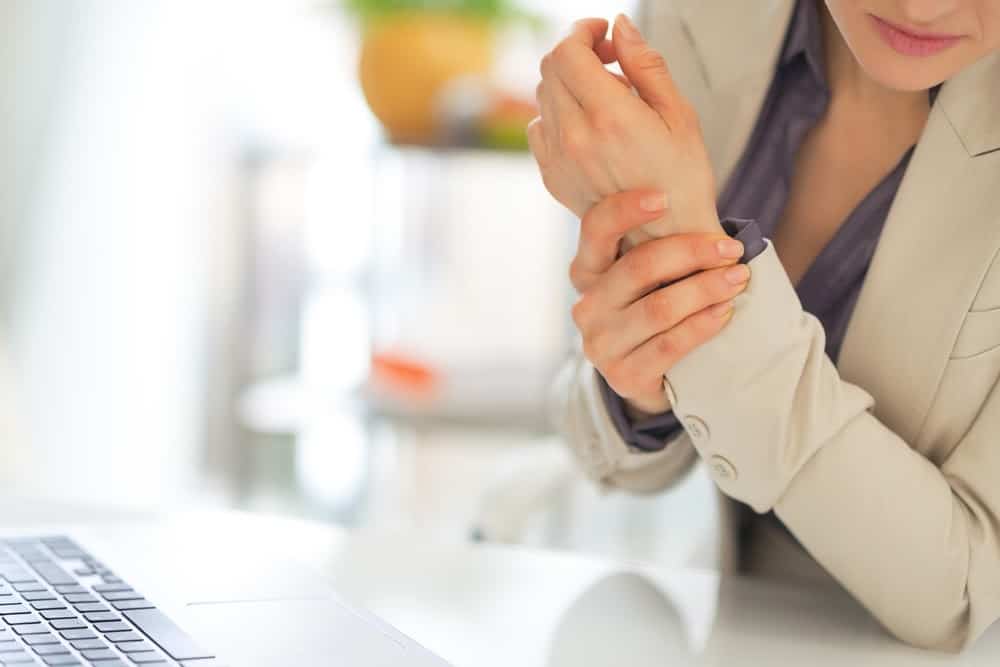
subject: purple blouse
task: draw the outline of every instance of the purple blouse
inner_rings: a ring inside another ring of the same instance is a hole
[[[726,231],[746,243],[746,253],[741,261],[749,262],[766,247],[761,238],[772,236],[788,200],[796,154],[809,130],[823,117],[831,97],[826,77],[821,16],[814,0],[799,0],[791,20],[771,85],[748,145],[716,205]],[[846,219],[803,276],[796,289],[803,308],[821,322],[827,335],[826,353],[836,364],[843,339],[887,216],[913,152],[912,146],[888,176],[870,192]],[[661,450],[683,428],[671,411],[633,424],[626,413],[624,402],[601,378],[601,385],[606,406],[619,433],[634,450],[652,452]],[[937,87],[929,91],[932,104],[938,92]]]

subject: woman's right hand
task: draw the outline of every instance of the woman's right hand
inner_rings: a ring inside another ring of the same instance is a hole
[[[663,390],[663,376],[684,356],[719,333],[732,316],[733,299],[746,288],[751,274],[747,265],[737,263],[743,252],[743,245],[721,233],[694,233],[674,235],[645,242],[618,256],[625,233],[653,220],[663,218],[667,209],[664,194],[647,191],[630,191],[609,196],[595,206],[583,217],[578,250],[570,269],[570,278],[580,297],[573,309],[573,319],[582,336],[584,354],[635,413],[658,414],[671,409]]]

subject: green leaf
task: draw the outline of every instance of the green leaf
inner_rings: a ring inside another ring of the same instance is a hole
[[[400,12],[428,12],[461,14],[475,16],[490,20],[527,22],[537,27],[541,22],[540,17],[519,7],[511,0],[341,0],[341,4],[350,12],[366,21]]]

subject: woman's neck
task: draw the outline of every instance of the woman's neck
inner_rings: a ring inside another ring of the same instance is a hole
[[[831,93],[830,113],[839,115],[845,113],[867,124],[876,123],[870,129],[893,134],[919,132],[925,123],[930,109],[928,91],[897,91],[881,85],[867,74],[850,49],[829,12],[823,0],[816,0],[822,16],[826,71]]]

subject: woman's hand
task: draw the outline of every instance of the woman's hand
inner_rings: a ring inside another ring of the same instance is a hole
[[[732,314],[732,300],[745,289],[750,276],[748,266],[736,263],[743,253],[743,245],[722,233],[684,233],[645,242],[618,258],[619,244],[626,233],[652,220],[667,218],[666,197],[654,191],[633,191],[609,196],[590,210],[583,218],[578,251],[570,270],[571,281],[581,296],[573,309],[573,319],[583,338],[585,356],[632,409],[653,415],[670,409],[662,388],[664,373],[688,353],[719,333]]]
[[[609,23],[601,19],[586,19],[575,24],[572,34],[543,59],[541,68],[543,79],[537,90],[541,116],[528,128],[529,140],[546,186],[555,198],[579,217],[610,194],[644,187],[671,193],[671,224],[655,219],[645,227],[653,237],[680,232],[722,232],[715,207],[715,181],[695,111],[677,90],[662,56],[649,46],[627,18],[621,15],[615,24],[612,42],[605,39]],[[603,64],[618,60],[628,80],[609,72]],[[630,85],[635,86],[639,96],[634,95]]]

